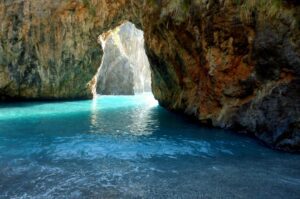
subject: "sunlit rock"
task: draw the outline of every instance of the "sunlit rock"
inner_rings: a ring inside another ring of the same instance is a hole
[[[151,75],[149,63],[144,48],[144,43],[143,32],[137,29],[133,24],[128,22],[122,25],[111,32],[101,36],[102,44],[104,51],[103,61],[98,72],[97,83],[97,93],[109,95],[132,95],[136,93],[147,92],[151,91]]]

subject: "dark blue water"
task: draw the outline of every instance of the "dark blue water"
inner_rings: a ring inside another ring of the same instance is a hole
[[[300,198],[300,156],[271,150],[259,144],[255,140],[223,130],[203,128],[181,117],[168,112],[158,106],[151,95],[117,97],[111,96],[104,96],[92,101],[67,102],[55,103],[23,103],[0,105],[0,198],[157,198],[291,198]]]

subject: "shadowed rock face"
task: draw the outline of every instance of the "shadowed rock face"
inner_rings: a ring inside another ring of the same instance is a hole
[[[96,73],[101,61],[102,53],[101,47],[96,43],[98,35],[121,24],[128,19],[144,31],[146,52],[150,61],[153,93],[162,106],[197,118],[200,122],[226,128],[233,128],[257,137],[270,146],[283,150],[300,151],[300,108],[299,97],[300,55],[299,4],[294,1],[278,1],[274,0],[258,1],[209,0],[203,1],[163,0],[159,1],[105,0],[90,1],[70,0],[35,0],[25,1],[14,0],[0,2],[0,93],[2,99],[37,99],[86,98],[91,97],[90,81]]]
[[[151,92],[151,75],[149,63],[144,48],[144,43],[143,32],[135,28],[133,24],[128,22],[124,24],[112,31],[102,36],[102,46],[104,50],[103,60],[97,75],[97,88],[96,90],[98,94],[111,95],[132,95],[136,93],[147,92]]]

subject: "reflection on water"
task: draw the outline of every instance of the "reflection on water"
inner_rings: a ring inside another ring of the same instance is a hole
[[[93,98],[91,105],[91,126],[96,126],[97,124],[97,119],[99,113],[100,115],[100,111],[101,110],[97,109],[98,100],[97,98]]]
[[[140,135],[151,135],[155,127],[153,124],[157,122],[155,117],[152,117],[153,108],[158,107],[158,102],[154,99],[153,95],[149,93],[145,93],[134,97],[135,99],[131,97],[125,96],[99,96],[93,100],[92,104],[91,113],[91,128],[95,129],[96,134],[99,129],[103,129],[104,124],[108,124],[107,128],[110,130],[114,125],[116,133],[122,132],[123,134]],[[131,106],[131,111],[135,114],[124,114],[123,110],[124,104],[123,99],[125,102],[125,106]],[[111,109],[115,109],[113,113],[115,117],[111,118],[112,113],[105,111],[101,111],[108,103]],[[123,115],[125,116],[122,118],[116,114]],[[107,118],[110,118],[110,123],[107,122]],[[142,100],[143,104],[140,104]],[[103,99],[98,100],[102,97]]]
[[[166,111],[160,107],[150,94],[135,96],[99,96],[96,100],[88,101],[53,103],[24,103],[1,105],[0,110],[0,198],[136,198],[299,198],[300,192],[300,155],[282,153],[263,147],[254,140],[224,130],[203,128],[181,117]]]

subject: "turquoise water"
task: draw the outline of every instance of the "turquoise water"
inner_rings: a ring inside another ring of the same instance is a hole
[[[300,156],[295,154],[282,153],[268,149],[253,139],[223,130],[203,128],[186,119],[168,112],[159,106],[150,94],[134,96],[102,96],[93,101],[85,101],[50,103],[21,103],[0,105],[0,198],[137,198],[300,198]]]

